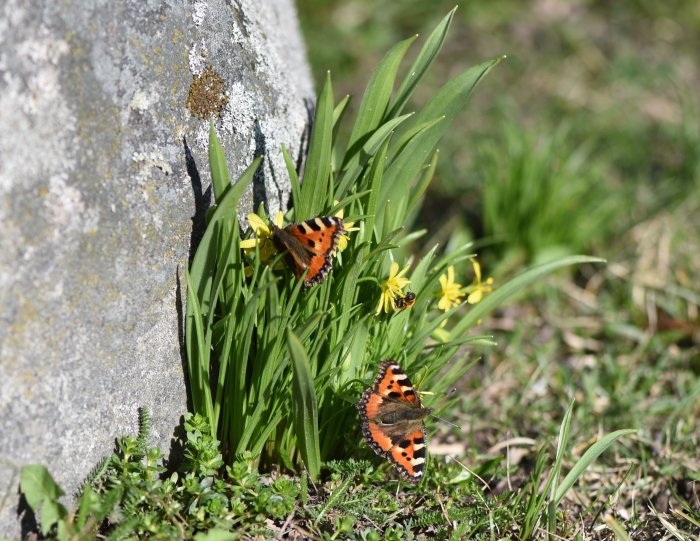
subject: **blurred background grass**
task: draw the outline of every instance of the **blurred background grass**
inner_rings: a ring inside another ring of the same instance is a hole
[[[606,248],[630,227],[676,205],[693,193],[697,198],[700,133],[697,91],[700,81],[700,4],[693,0],[660,3],[648,1],[612,2],[576,0],[503,1],[495,2],[468,2],[458,8],[447,43],[426,83],[421,86],[415,101],[421,103],[449,78],[471,65],[506,53],[508,57],[478,89],[462,120],[442,145],[438,174],[420,220],[435,235],[426,241],[444,241],[456,231],[496,243],[483,253],[504,272],[554,254],[590,251],[605,257]],[[300,0],[298,4],[303,28],[309,44],[309,55],[317,81],[331,68],[337,95],[352,94],[356,107],[370,72],[387,49],[399,40],[433,27],[454,5],[453,1],[383,0]]]
[[[530,264],[567,254],[584,253],[608,259],[606,268],[585,267],[533,291],[530,297],[483,323],[486,331],[501,338],[499,348],[484,353],[465,383],[463,407],[471,435],[444,436],[447,443],[464,441],[476,455],[516,434],[541,439],[556,435],[557,424],[572,393],[578,404],[574,423],[582,448],[593,435],[625,427],[641,428],[640,436],[622,449],[584,488],[589,502],[609,497],[613,486],[624,478],[637,492],[627,490],[613,506],[641,524],[651,511],[637,502],[650,501],[662,514],[681,502],[700,510],[700,336],[698,271],[700,264],[700,4],[697,0],[611,2],[590,0],[504,0],[496,2],[476,1],[460,4],[443,50],[414,100],[420,104],[448,79],[468,67],[503,54],[509,56],[478,87],[470,103],[443,140],[437,172],[416,224],[429,229],[423,247],[475,239],[485,272],[500,282]],[[356,108],[374,66],[393,43],[416,33],[426,34],[455,4],[449,0],[297,0],[316,82],[331,68],[336,96],[351,94]]]

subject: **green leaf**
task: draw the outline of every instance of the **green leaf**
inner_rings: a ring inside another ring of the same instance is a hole
[[[377,153],[384,143],[401,123],[412,116],[412,114],[408,114],[397,118],[392,119],[377,129],[358,151],[350,157],[347,163],[343,168],[343,175],[337,189],[337,197],[343,197],[351,185],[359,176],[362,170],[372,157]]]
[[[418,124],[413,121],[411,122],[409,127],[402,132],[397,138],[393,149],[392,150],[392,156],[398,156],[406,146],[406,145],[426,131],[445,120],[444,115]]]
[[[588,263],[605,263],[604,259],[587,256],[576,255],[543,264],[530,268],[496,289],[477,304],[470,306],[469,311],[453,328],[451,332],[454,336],[468,331],[483,317],[504,303],[510,298],[530,284],[557,270],[566,266]]]
[[[339,154],[341,151],[337,142],[338,138],[337,136],[340,129],[342,119],[347,109],[347,105],[349,104],[351,97],[350,95],[346,95],[335,107],[333,111],[332,149],[331,152],[331,170],[334,174],[339,169],[339,165],[343,160]]]
[[[397,92],[395,100],[388,117],[393,117],[401,113],[406,103],[419,83],[422,79],[441,49],[453,17],[457,7],[455,7],[445,16],[429,36],[415,60],[407,72],[406,76]]]
[[[282,144],[282,151],[285,162],[286,167],[290,178],[291,189],[292,193],[292,198],[295,204],[299,201],[301,201],[301,187],[299,181],[298,176],[295,165],[285,146]]]
[[[355,123],[348,142],[348,148],[351,149],[359,140],[361,145],[365,139],[382,123],[392,91],[399,66],[406,52],[417,36],[410,38],[400,42],[390,49],[373,72],[362,99]]]
[[[314,522],[316,526],[328,510],[332,509],[338,505],[342,497],[347,491],[353,481],[353,476],[348,476],[339,487],[333,490],[319,511]]]
[[[436,150],[427,166],[425,166],[415,187],[412,191],[406,207],[406,211],[407,215],[411,214],[421,201],[432,179],[436,169],[439,152],[439,150]]]
[[[573,411],[574,401],[572,400],[568,406],[561,424],[557,445],[554,468],[554,478],[553,487],[556,487],[558,482],[558,477],[564,457],[565,451],[568,445],[571,421]],[[556,492],[553,488],[552,495]]]
[[[99,513],[102,507],[101,496],[94,492],[90,486],[86,486],[78,501],[78,511],[75,521],[78,528],[81,529],[86,525],[89,515]]]
[[[67,517],[68,513],[65,507],[57,501],[47,500],[46,499],[42,504],[40,512],[41,531],[43,535],[47,535],[51,530],[54,524],[58,524]]]
[[[220,529],[210,529],[209,531],[197,533],[194,537],[194,541],[233,541],[240,538],[239,534],[231,531]]]
[[[312,376],[306,351],[302,343],[291,330],[287,328],[287,343],[292,362],[292,412],[299,449],[311,479],[317,480],[321,465],[318,426],[317,400]]]
[[[632,541],[632,539],[629,535],[623,524],[618,521],[610,515],[603,517],[603,520],[613,533],[617,541]],[[677,537],[680,539],[685,539],[682,537]]]
[[[26,465],[21,468],[20,477],[20,489],[32,510],[38,512],[43,501],[47,499],[55,501],[66,493],[55,483],[47,468],[41,465]]]
[[[368,185],[371,191],[369,197],[367,205],[367,213],[369,216],[365,221],[364,227],[365,227],[363,240],[371,243],[373,239],[374,226],[376,218],[378,200],[385,168],[385,162],[390,139],[387,139],[374,158],[369,172]]]
[[[24,465],[20,473],[20,489],[31,509],[36,513],[40,513],[41,531],[43,535],[47,535],[54,524],[67,516],[67,511],[63,505],[58,502],[58,498],[64,494],[63,490],[55,483],[47,468],[41,465]]]
[[[209,144],[209,161],[215,198],[218,203],[223,197],[226,191],[230,186],[230,176],[223,149],[217,136],[213,122],[210,123]]]
[[[333,124],[333,94],[330,73],[327,73],[326,80],[318,99],[303,181],[301,187],[301,201],[295,201],[295,221],[301,221],[315,217],[321,211],[325,204],[328,191],[328,181],[330,169],[331,159]]]
[[[606,435],[597,442],[589,447],[582,457],[576,463],[558,487],[554,497],[554,501],[559,504],[569,490],[584,472],[597,458],[601,454],[606,450],[619,438],[626,435],[636,434],[639,431],[635,429],[621,429]]]
[[[557,502],[554,496],[557,490],[562,465],[565,451],[568,446],[572,414],[573,412],[574,400],[571,400],[563,418],[560,428],[555,459],[550,477],[550,486],[549,490],[550,494],[547,515],[549,531],[551,532],[556,531],[556,521],[557,517],[556,510]]]
[[[346,95],[335,107],[333,111],[333,118],[334,134],[336,133],[340,122],[344,115],[347,109],[348,104],[351,99],[351,95]]]
[[[404,146],[394,158],[385,175],[380,201],[385,201],[393,194],[409,194],[415,176],[430,158],[438,142],[456,116],[463,108],[477,84],[490,70],[503,59],[499,58],[470,68],[445,84],[425,106],[401,127],[405,130],[445,117],[443,120],[426,129]]]

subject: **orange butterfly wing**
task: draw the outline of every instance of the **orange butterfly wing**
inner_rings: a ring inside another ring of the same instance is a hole
[[[426,447],[424,429],[422,426],[419,430],[409,434],[397,444],[390,449],[390,456],[387,457],[398,469],[403,478],[411,482],[416,483],[420,481],[424,472],[425,466]]]
[[[332,254],[336,250],[339,238],[345,231],[343,222],[340,218],[332,217],[319,217],[314,219],[296,224],[292,224],[282,229],[273,227],[274,238],[280,248],[286,249],[288,253],[288,261],[298,279],[308,270],[303,284],[308,287],[322,282],[332,267]]]
[[[423,418],[432,410],[422,407],[419,397],[407,376],[396,362],[388,360],[380,365],[379,371],[372,387],[366,389],[356,406],[360,412],[363,434],[367,443],[378,455],[386,457],[399,471],[404,480],[417,483],[423,476],[426,452]]]

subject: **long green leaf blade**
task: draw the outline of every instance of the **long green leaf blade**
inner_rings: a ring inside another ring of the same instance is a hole
[[[350,158],[344,168],[344,172],[341,180],[338,185],[337,192],[337,197],[343,197],[352,184],[360,175],[363,169],[370,160],[382,146],[385,141],[390,137],[395,129],[403,122],[412,116],[410,113],[402,116],[392,119],[377,129],[358,151]]]
[[[375,224],[379,194],[381,190],[382,179],[385,168],[385,162],[390,139],[387,139],[375,157],[369,171],[368,186],[371,191],[368,199],[367,208],[368,217],[365,221],[364,228],[364,236],[363,240],[368,242],[367,249],[368,251],[371,242],[373,241],[374,225]],[[376,241],[383,240],[379,236]]]
[[[601,454],[606,450],[619,438],[626,435],[636,434],[639,431],[635,429],[622,429],[613,432],[603,437],[597,442],[587,449],[583,456],[578,460],[559,486],[554,497],[556,504],[560,503],[568,491],[575,483],[582,474],[597,458]]]
[[[406,103],[419,83],[422,79],[441,49],[443,44],[453,17],[457,7],[455,7],[447,14],[429,36],[416,59],[409,69],[405,78],[397,92],[395,100],[388,117],[392,117],[398,115],[403,109]]]
[[[328,191],[328,180],[331,163],[334,101],[330,73],[327,73],[326,80],[318,99],[315,118],[311,138],[304,177],[301,188],[301,201],[295,202],[296,208],[295,220],[300,221],[310,219],[320,211],[324,205]]]
[[[305,348],[301,342],[291,330],[287,328],[287,343],[292,362],[293,373],[292,378],[292,412],[299,449],[303,460],[311,478],[315,480],[318,476],[321,464],[318,428],[318,419],[317,400],[308,357]]]
[[[289,175],[293,200],[295,204],[301,201],[301,187],[299,181],[298,175],[294,163],[285,146],[286,145],[282,145],[282,152],[286,167]]]
[[[586,263],[605,263],[604,259],[589,256],[575,255],[532,267],[496,289],[479,303],[471,306],[468,313],[454,326],[451,332],[455,335],[466,332],[474,326],[478,321],[528,285],[558,269],[568,266]]]
[[[439,154],[439,150],[435,150],[429,163],[425,166],[415,187],[412,191],[406,207],[406,214],[410,215],[422,200],[423,196],[427,189],[434,175],[436,168]]]
[[[417,36],[414,36],[398,43],[388,51],[375,70],[372,75],[363,96],[354,126],[348,141],[348,149],[352,148],[354,144],[365,139],[375,129],[382,123],[391,94],[399,66],[406,52]]]
[[[563,418],[560,428],[555,459],[552,469],[550,481],[550,495],[547,515],[549,532],[556,532],[556,514],[556,500],[554,496],[557,490],[560,474],[565,452],[568,445],[574,402],[574,400],[571,400]]]
[[[392,162],[392,167],[388,168],[382,188],[380,201],[386,201],[392,193],[406,194],[410,192],[413,179],[423,166],[430,158],[438,142],[457,115],[463,108],[476,86],[490,70],[503,59],[498,58],[470,68],[445,84],[431,100],[418,112],[402,125],[402,130],[409,130],[413,127],[444,117],[442,121],[436,123],[406,144],[394,158]]]
[[[230,185],[230,176],[223,149],[215,131],[214,123],[210,122],[210,127],[208,153],[209,151],[209,161],[212,179],[215,201],[219,202],[224,195],[227,189]]]

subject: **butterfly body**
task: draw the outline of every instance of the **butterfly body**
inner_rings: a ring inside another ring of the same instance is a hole
[[[424,472],[426,451],[424,418],[433,411],[429,408],[424,408],[408,377],[395,361],[387,360],[380,365],[379,371],[372,386],[364,391],[360,400],[356,405],[362,420],[362,430],[366,443],[380,456],[385,457],[397,468],[404,479],[410,482],[419,482]]]
[[[278,249],[286,251],[286,260],[298,279],[308,270],[304,282],[305,287],[309,287],[322,282],[332,267],[332,254],[336,250],[339,238],[346,232],[342,220],[335,217],[320,217],[280,228],[272,224],[273,240]]]

